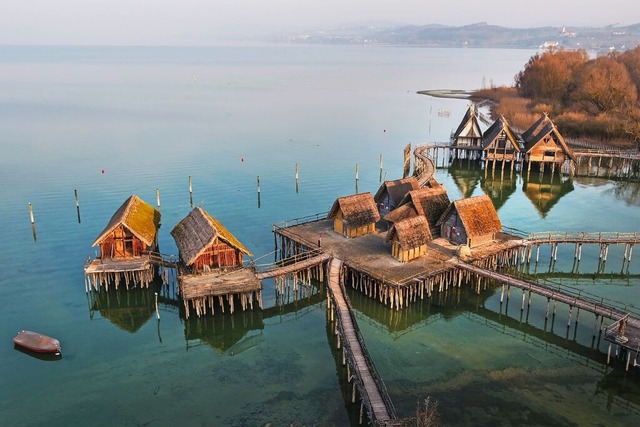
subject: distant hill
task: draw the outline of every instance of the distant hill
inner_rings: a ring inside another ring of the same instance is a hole
[[[302,32],[281,34],[270,37],[271,41],[312,44],[362,44],[437,47],[511,48],[536,48],[552,46],[568,49],[583,48],[589,50],[624,50],[632,48],[640,44],[640,23],[627,26],[587,27],[557,27],[511,28],[483,23],[456,27],[430,24],[421,26],[411,25],[384,26],[380,25],[358,25],[338,27]]]

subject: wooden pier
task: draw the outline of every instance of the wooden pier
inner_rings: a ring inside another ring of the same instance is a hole
[[[334,257],[329,264],[328,275],[328,281],[329,291],[327,307],[331,321],[336,320],[334,332],[337,338],[337,347],[342,349],[342,364],[347,366],[348,371],[347,378],[349,382],[353,381],[352,392],[352,403],[355,403],[357,389],[361,401],[360,412],[360,423],[362,423],[363,408],[366,408],[367,414],[371,423],[384,423],[397,418],[397,414],[382,380],[379,377],[365,347],[363,339],[359,331],[342,279],[344,272],[342,268],[342,262]]]

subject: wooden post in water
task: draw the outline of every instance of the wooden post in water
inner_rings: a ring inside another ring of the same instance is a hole
[[[160,193],[158,187],[156,190],[156,199],[158,211],[160,211],[161,207],[160,198]]]
[[[382,182],[382,178],[383,164],[383,154],[380,154],[380,158],[379,175],[379,181]]]
[[[75,201],[76,206],[78,223],[81,223],[80,209],[79,204],[78,194],[77,189],[74,189]]]
[[[33,209],[31,201],[30,203],[29,201],[28,205],[30,216],[30,220],[32,225],[36,224],[35,223]]]
[[[158,306],[158,294],[159,293],[155,292],[155,307],[157,319],[159,320],[160,318]]]
[[[258,204],[258,208],[260,208],[261,202],[261,192],[260,181],[260,177],[258,174],[257,179],[257,188]]]
[[[189,176],[188,179],[188,183],[190,198],[190,206],[193,207],[192,189],[192,176]]]
[[[296,189],[296,193],[300,192],[299,191],[299,172],[298,165],[296,162],[295,167],[295,177]]]

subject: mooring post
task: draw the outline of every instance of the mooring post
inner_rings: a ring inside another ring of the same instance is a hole
[[[157,319],[159,320],[160,318],[158,306],[158,294],[159,293],[155,292],[155,307]]]
[[[192,176],[188,176],[188,183],[190,199],[190,206],[193,207],[192,187]]]
[[[33,209],[32,204],[30,201],[28,204],[28,207],[30,215],[30,220],[32,225],[36,224],[35,223]]]
[[[160,193],[158,188],[156,188],[156,201],[158,210],[159,212],[161,207],[160,198]]]

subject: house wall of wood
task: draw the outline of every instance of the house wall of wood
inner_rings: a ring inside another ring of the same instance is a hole
[[[212,245],[202,254],[195,260],[191,267],[197,271],[201,271],[211,269],[235,267],[243,265],[243,253],[237,249],[229,245],[222,241],[218,241]]]
[[[122,259],[142,256],[145,251],[149,250],[156,251],[156,245],[151,246],[149,247],[132,233],[125,226],[120,226],[99,243],[101,257],[105,258]]]
[[[492,144],[485,149],[485,158],[489,160],[504,161],[515,161],[519,158],[519,153],[508,138],[500,136]]]
[[[561,146],[557,144],[552,138],[546,138],[534,146],[527,152],[527,161],[534,162],[555,163],[560,164],[564,163],[566,156]]]
[[[477,136],[460,136],[456,139],[455,144],[457,146],[468,146],[477,147],[481,145],[481,137]]]
[[[462,245],[468,244],[467,237],[467,233],[458,215],[457,211],[453,210],[452,211],[441,225],[441,236],[448,239],[452,243]]]
[[[495,240],[495,233],[490,233],[478,236],[476,236],[472,237],[474,238],[469,238],[467,243],[470,248],[476,247],[484,244],[489,243]]]
[[[338,210],[334,218],[334,231],[347,237],[352,238],[357,237],[375,232],[375,223],[371,223],[358,227],[354,227],[349,224],[344,218],[342,211]]]
[[[392,255],[397,259],[402,262],[407,262],[420,257],[426,254],[427,250],[427,245],[425,244],[417,247],[406,249],[402,247],[397,239],[392,240]]]

